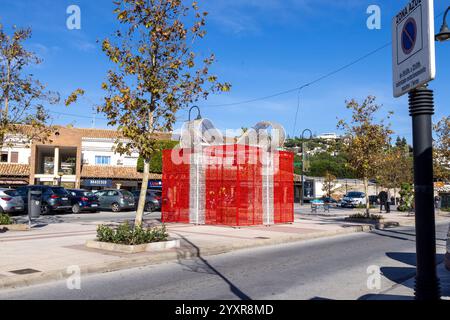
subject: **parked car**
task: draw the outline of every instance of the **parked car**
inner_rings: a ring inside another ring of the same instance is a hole
[[[352,191],[353,192],[348,192],[343,199],[341,203],[341,206],[347,208],[355,208],[361,205],[366,205],[366,201],[365,194],[364,192],[360,192]]]
[[[50,186],[35,185],[31,186],[26,186],[17,188],[17,192],[19,193],[23,200],[25,204],[25,208],[29,207],[28,206],[28,191],[42,191],[41,202],[41,214],[45,215],[50,214],[55,211],[65,212],[69,212],[72,208],[72,206],[69,193],[63,187],[55,186]]]
[[[125,210],[135,210],[135,202],[134,197],[132,193],[126,190],[110,189],[102,190],[96,192],[95,194],[98,198],[100,209],[110,209],[114,212],[119,212]]]
[[[72,206],[72,212],[75,214],[79,213],[83,211],[97,212],[100,207],[98,197],[91,192],[86,190],[80,189],[68,189],[67,191],[69,192]]]
[[[320,199],[323,203],[328,204],[332,206],[337,206],[338,202],[338,201],[331,197],[323,197]]]
[[[12,189],[0,189],[0,213],[3,213],[14,214],[23,212],[25,209],[24,201],[20,195],[16,190]]]
[[[448,232],[447,239],[446,252],[447,250],[445,257],[445,265],[448,271],[449,270],[450,272],[450,227],[449,225],[449,230]]]
[[[161,209],[162,197],[162,193],[161,191],[151,190],[147,190],[147,191],[144,210],[147,212],[151,212],[156,211]],[[134,190],[136,191],[132,191],[135,200],[136,206],[138,205],[140,194],[140,190]]]

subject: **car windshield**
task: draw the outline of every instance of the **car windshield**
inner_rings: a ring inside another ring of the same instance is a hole
[[[95,196],[94,193],[88,191],[84,191],[83,193],[82,191],[83,196],[87,197],[91,197]]]
[[[52,188],[53,193],[60,196],[64,196],[68,195],[67,191],[63,188]]]
[[[121,190],[122,195],[125,196],[129,197],[133,197],[133,194],[131,192],[123,190],[122,192]]]
[[[20,194],[15,190],[5,190],[4,193],[9,196],[14,197],[20,196]]]
[[[347,197],[352,198],[359,198],[363,197],[363,194],[359,192],[351,192],[347,194]]]

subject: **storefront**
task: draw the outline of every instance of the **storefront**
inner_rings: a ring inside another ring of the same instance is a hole
[[[7,178],[1,178],[0,181],[0,188],[16,188],[22,186],[28,185],[28,178],[19,177],[21,178],[19,178],[9,177]]]
[[[29,166],[27,165],[7,163],[0,163],[0,188],[15,188],[29,184]]]
[[[154,180],[149,180],[148,187],[148,189],[157,190],[162,190],[162,180],[156,179]]]
[[[113,186],[113,180],[111,179],[85,179],[81,180],[81,188],[88,190],[100,190],[110,188],[114,187]]]

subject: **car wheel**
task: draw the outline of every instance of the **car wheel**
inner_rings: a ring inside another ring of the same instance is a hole
[[[72,213],[75,214],[79,214],[80,212],[80,208],[79,204],[74,204],[72,207]]]
[[[118,203],[113,203],[111,207],[112,211],[117,213],[118,212],[122,211],[121,210],[120,207]]]
[[[155,210],[154,205],[151,203],[149,202],[145,204],[145,206],[144,211],[152,213],[150,212],[153,212]]]
[[[50,214],[51,211],[48,205],[47,204],[43,204],[42,206],[41,204],[41,215],[46,215]]]

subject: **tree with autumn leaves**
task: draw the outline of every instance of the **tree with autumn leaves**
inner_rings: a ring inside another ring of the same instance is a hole
[[[344,130],[346,137],[342,146],[343,150],[347,154],[349,164],[355,171],[359,179],[363,179],[366,197],[366,215],[370,217],[370,207],[368,190],[369,180],[378,176],[382,170],[384,158],[389,146],[390,136],[392,132],[389,125],[384,122],[391,117],[391,112],[384,118],[378,121],[375,117],[382,107],[376,103],[376,97],[370,96],[361,102],[353,100],[347,102],[347,107],[352,113],[351,121],[343,120],[338,121],[338,128]]]
[[[116,141],[115,151],[121,154],[128,154],[136,150],[144,160],[142,187],[137,211],[135,225],[140,226],[142,221],[151,160],[158,148],[155,136],[161,132],[171,132],[176,119],[176,114],[180,109],[187,108],[201,99],[207,99],[210,93],[230,90],[230,84],[218,82],[218,78],[209,71],[216,59],[214,54],[203,57],[194,51],[195,45],[207,34],[205,29],[207,13],[201,12],[196,1],[187,6],[184,0],[115,0],[115,14],[122,27],[114,33],[113,39],[105,39],[102,44],[103,51],[116,66],[108,72],[107,80],[102,86],[106,93],[103,104],[97,109],[106,115],[109,125],[117,126],[122,138]]]
[[[434,125],[434,129],[435,133],[434,148],[434,175],[436,179],[446,182],[450,182],[450,116],[444,117]]]
[[[390,146],[385,151],[380,163],[380,167],[378,173],[375,178],[379,184],[386,188],[394,190],[394,196],[403,184],[413,184],[413,158],[408,145],[398,144],[394,146]]]
[[[17,142],[13,137],[22,137],[25,142],[31,141],[44,143],[48,142],[51,135],[56,130],[55,126],[50,125],[51,118],[45,105],[57,105],[60,101],[59,93],[47,90],[45,85],[38,80],[34,75],[26,73],[27,68],[41,64],[42,60],[34,53],[25,49],[24,42],[31,37],[32,33],[30,28],[25,29],[13,27],[11,36],[0,24],[0,148],[8,147]],[[78,96],[85,92],[78,88],[65,100],[65,105],[68,106],[77,100]]]

